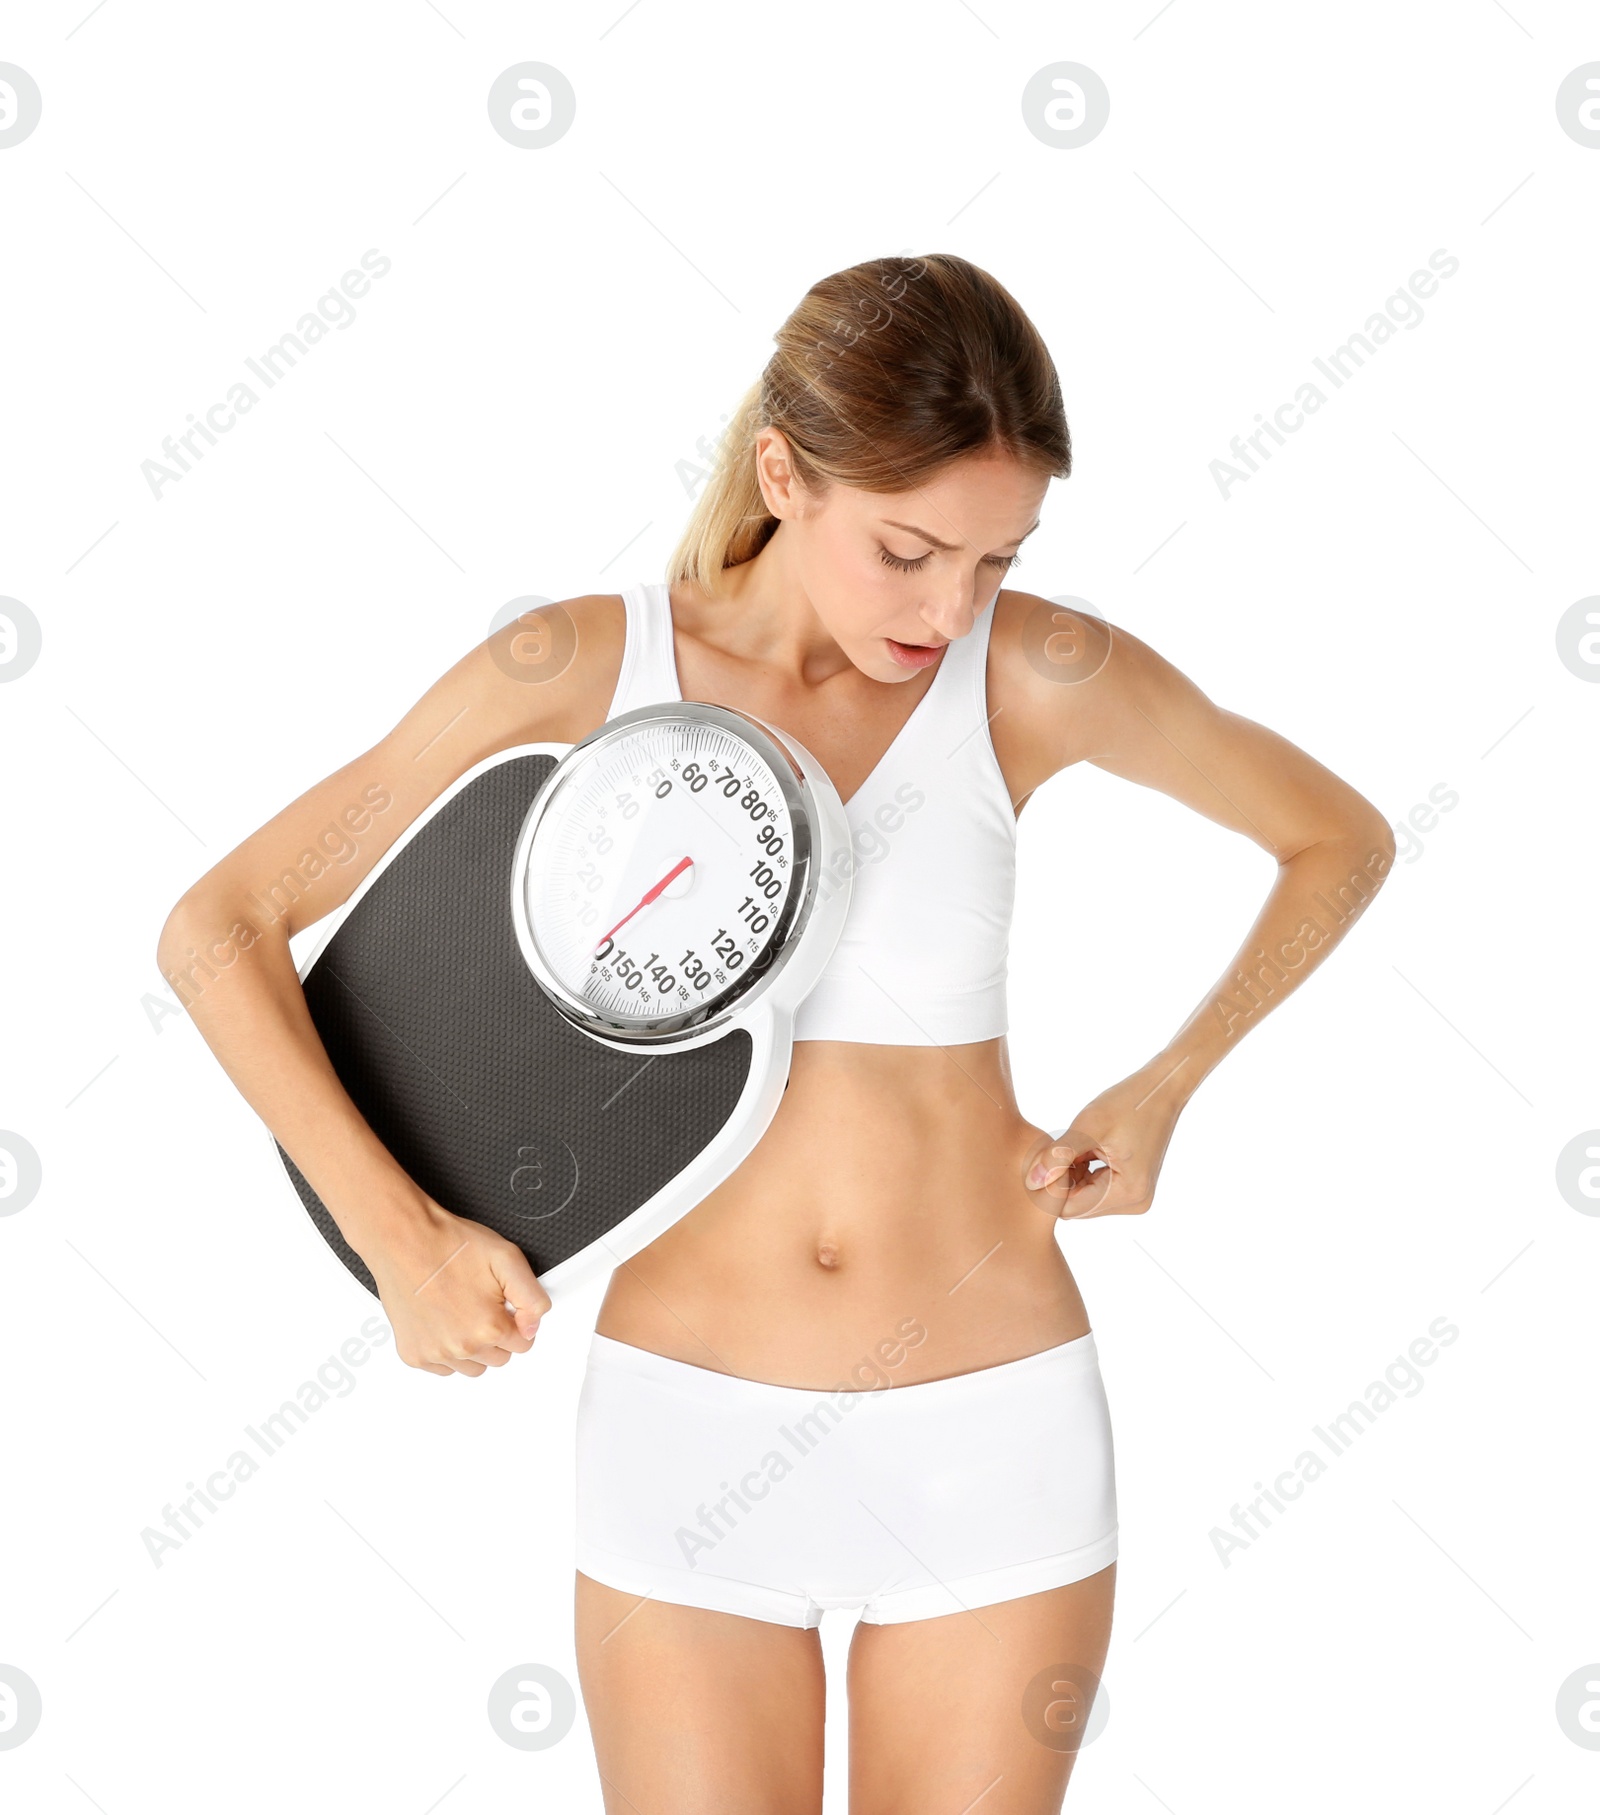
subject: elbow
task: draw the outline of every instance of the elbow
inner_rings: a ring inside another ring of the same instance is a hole
[[[1370,807],[1368,814],[1364,816],[1358,829],[1357,836],[1362,848],[1367,871],[1380,883],[1393,867],[1397,852],[1397,842],[1393,828],[1375,807]]]
[[[1396,860],[1397,842],[1394,829],[1372,803],[1360,798],[1325,833],[1299,848],[1293,856],[1306,858],[1342,892],[1351,888],[1363,902],[1372,897],[1387,878]]]
[[[1296,845],[1290,856],[1299,856],[1316,848],[1337,855],[1336,862],[1351,863],[1375,880],[1382,880],[1394,863],[1398,851],[1395,830],[1373,803],[1357,794],[1336,819],[1324,822],[1324,829]]]
[[[259,948],[281,946],[288,955],[288,928],[283,920],[255,903],[236,880],[226,876],[204,877],[181,896],[168,914],[157,939],[156,958],[159,971],[187,1010],[211,984],[248,955],[254,963]]]
[[[192,954],[195,948],[197,917],[193,895],[192,890],[181,897],[168,914],[159,934],[156,947],[156,963],[161,974],[183,999],[183,991],[177,986],[194,961]]]
[[[1363,801],[1361,810],[1352,816],[1349,828],[1342,842],[1344,851],[1343,864],[1351,887],[1364,903],[1370,901],[1387,879],[1395,863],[1397,843],[1393,828],[1371,803]]]
[[[206,980],[237,958],[241,926],[223,898],[197,885],[180,897],[167,916],[157,939],[156,962],[161,974],[187,1009]]]

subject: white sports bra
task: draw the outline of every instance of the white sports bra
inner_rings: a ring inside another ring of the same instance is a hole
[[[991,1039],[1007,1032],[1006,968],[1015,879],[1016,817],[988,730],[986,699],[987,650],[994,612],[991,604],[967,635],[948,643],[933,679],[892,744],[844,808],[853,838],[840,869],[851,873],[851,901],[841,938],[827,969],[799,1008],[793,1037],[901,1045],[943,1045]],[[648,582],[625,589],[626,645],[608,719],[640,705],[681,700],[668,585]]]

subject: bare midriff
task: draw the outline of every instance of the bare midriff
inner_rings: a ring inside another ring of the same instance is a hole
[[[1003,1038],[963,1045],[910,1047],[821,1040],[795,1043],[787,1088],[764,1138],[729,1178],[613,1275],[595,1327],[602,1335],[685,1362],[759,1381],[823,1390],[935,1380],[1017,1359],[1074,1339],[1091,1329],[1084,1303],[1059,1246],[1052,1199],[1023,1185],[1023,1160],[1042,1134],[1016,1107]]]

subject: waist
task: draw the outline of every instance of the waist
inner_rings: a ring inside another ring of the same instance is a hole
[[[984,973],[958,981],[942,976],[938,992],[927,991],[925,974],[933,955],[906,949],[891,954],[880,938],[846,938],[797,1012],[794,1027],[795,1046],[820,1042],[873,1043],[881,1047],[945,1047],[992,1043],[1004,1035],[1009,1021],[1004,946],[981,966]]]
[[[892,1387],[900,1404],[947,1406],[986,1394],[1033,1375],[1067,1375],[1099,1368],[1098,1350],[1092,1331],[1016,1358],[963,1372],[908,1381],[902,1378],[903,1360],[914,1345],[908,1341],[886,1347],[885,1354],[864,1358],[827,1389],[764,1382],[639,1348],[595,1331],[587,1353],[586,1372],[615,1371],[674,1390],[696,1394],[707,1407],[768,1404],[791,1396],[798,1406],[810,1405],[819,1389],[831,1391],[838,1398],[858,1401]]]
[[[758,1147],[720,1187],[613,1275],[596,1327],[606,1337],[691,1365],[798,1388],[828,1387],[862,1360],[902,1345],[909,1350],[896,1379],[925,1380],[1000,1364],[1077,1338],[1089,1330],[1087,1311],[1059,1246],[1049,1202],[1023,1187],[1023,1161],[1043,1133],[1015,1107],[1001,1039],[944,1050],[818,1042],[797,1048],[784,1100]]]

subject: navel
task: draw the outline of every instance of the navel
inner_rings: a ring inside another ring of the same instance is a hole
[[[828,1270],[838,1269],[840,1263],[840,1254],[837,1245],[830,1240],[824,1240],[818,1243],[817,1258],[819,1265]]]

